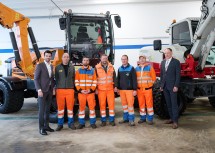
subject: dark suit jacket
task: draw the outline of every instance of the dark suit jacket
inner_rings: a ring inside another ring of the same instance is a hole
[[[180,81],[180,63],[177,59],[173,58],[172,59],[169,64],[167,71],[165,71],[165,64],[166,60],[164,60],[161,62],[160,77],[161,80],[160,83],[161,88],[164,88],[165,85],[167,88],[167,89],[172,90],[174,86],[177,87],[179,87]]]
[[[44,62],[41,63],[36,66],[36,68],[34,76],[34,81],[37,92],[40,88],[42,91],[43,92],[48,92],[50,88],[50,85],[49,85],[51,81],[51,90],[53,89],[54,85],[54,78],[53,67],[51,64],[51,72],[52,70],[51,78],[49,78],[49,75],[48,70]]]

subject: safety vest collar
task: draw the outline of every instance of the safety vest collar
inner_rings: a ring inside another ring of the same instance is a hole
[[[121,68],[124,69],[125,69],[131,66],[130,65],[128,62],[127,66],[124,67],[122,64]]]
[[[97,68],[103,68],[102,63],[101,65],[101,61],[97,66]],[[107,68],[113,67],[113,66],[109,61],[107,65],[109,67]]]
[[[92,67],[88,65],[87,68],[87,70],[91,70],[92,68]],[[83,65],[81,68],[82,69],[84,69],[82,70],[86,69]]]

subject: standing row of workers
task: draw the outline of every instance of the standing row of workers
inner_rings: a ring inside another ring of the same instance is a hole
[[[154,69],[150,64],[146,62],[146,56],[139,56],[139,65],[135,68],[128,63],[128,56],[124,54],[121,58],[122,64],[119,68],[117,78],[113,65],[108,62],[108,55],[101,55],[101,62],[93,68],[89,65],[89,58],[84,57],[82,61],[83,66],[76,71],[73,65],[69,63],[70,58],[68,53],[64,53],[62,57],[62,63],[55,67],[55,83],[58,112],[58,126],[56,130],[57,131],[63,130],[65,105],[66,105],[68,116],[68,127],[75,131],[73,112],[74,102],[74,89],[76,88],[78,92],[79,110],[78,118],[79,122],[78,129],[81,129],[85,127],[85,110],[86,104],[88,104],[89,110],[90,125],[93,129],[97,128],[96,123],[96,116],[95,109],[96,103],[95,98],[95,94],[98,94],[101,118],[101,126],[106,126],[107,119],[106,118],[106,107],[108,104],[109,112],[109,124],[115,127],[115,114],[114,110],[115,104],[115,97],[114,92],[116,92],[120,95],[123,111],[123,119],[119,122],[120,124],[127,123],[131,126],[135,125],[134,121],[135,117],[134,112],[134,96],[138,97],[140,116],[139,124],[146,122],[151,125],[153,124],[153,115],[154,117],[152,88],[156,79],[156,75]],[[38,95],[41,100],[39,104],[40,107],[39,112],[39,122],[40,134],[47,135],[46,131],[53,132],[54,130],[49,127],[48,114],[52,93],[55,94],[53,78],[53,68],[50,63],[51,52],[48,51],[44,52],[45,62],[38,65],[37,66],[35,74],[35,84],[38,91]],[[170,114],[171,119],[168,123],[177,122],[177,116],[172,115]],[[43,88],[47,88],[47,92],[43,92]],[[48,105],[45,105],[44,101],[48,101]],[[45,75],[47,79],[43,79]],[[177,110],[174,110],[175,115]],[[46,71],[49,73],[42,73]]]
[[[135,68],[128,63],[128,55],[123,55],[121,59],[122,61],[122,66],[118,70],[118,78],[116,75],[114,68],[112,64],[108,62],[108,55],[101,55],[101,62],[93,68],[89,65],[89,58],[85,57],[83,58],[82,63],[83,66],[76,71],[76,74],[74,71],[74,66],[69,65],[69,56],[66,52],[62,58],[63,63],[57,66],[55,72],[57,101],[58,107],[58,126],[56,131],[60,131],[63,127],[64,119],[63,120],[65,102],[66,102],[68,117],[68,124],[69,128],[75,130],[73,115],[74,97],[74,88],[75,86],[78,92],[79,108],[79,112],[78,116],[79,124],[77,128],[81,129],[85,127],[85,112],[86,104],[88,104],[89,110],[90,124],[93,129],[97,128],[96,124],[96,119],[95,108],[96,104],[95,99],[95,93],[98,94],[99,103],[100,107],[101,121],[101,126],[106,126],[107,119],[106,118],[106,106],[108,103],[109,113],[109,121],[110,125],[115,126],[115,111],[114,113],[115,97],[114,92],[118,92],[120,96],[123,108],[123,120],[119,122],[120,124],[128,122],[130,126],[134,126],[134,96],[138,95],[138,99],[140,108],[140,119],[138,123],[146,122],[146,116],[149,124],[153,124],[153,108],[152,89],[153,83],[156,78],[154,69],[148,64],[146,64],[146,56],[139,56],[139,66]],[[148,113],[148,115],[146,115],[146,109]]]

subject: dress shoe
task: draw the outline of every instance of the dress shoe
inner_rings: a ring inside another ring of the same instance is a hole
[[[41,135],[48,135],[46,131],[43,129],[42,129],[39,131]]]
[[[96,124],[91,124],[90,127],[91,125],[92,129],[96,129],[97,128]]]
[[[129,126],[135,126],[135,125],[134,121],[129,121]]]
[[[69,125],[69,128],[73,130],[76,130],[76,128],[74,124],[70,124],[72,125]]]
[[[111,127],[112,126],[115,126],[116,125],[114,121],[112,122],[110,122]]]
[[[61,131],[63,129],[63,125],[58,125],[58,126],[55,131]]]
[[[153,125],[153,121],[147,121],[147,124],[152,125]]]
[[[54,132],[54,129],[53,129],[49,127],[44,129],[45,131]]]
[[[123,120],[119,121],[119,124],[128,123],[130,121],[126,120]]]
[[[102,122],[101,125],[102,127],[106,126],[106,122]]]
[[[145,120],[140,119],[138,122],[138,124],[142,124],[143,123],[147,121]]]
[[[172,126],[173,129],[177,129],[178,128],[178,124],[177,123],[173,123]]]
[[[174,122],[171,120],[167,120],[163,123],[166,124],[172,124]]]
[[[78,129],[82,129],[86,126],[85,125],[79,124],[77,128]]]

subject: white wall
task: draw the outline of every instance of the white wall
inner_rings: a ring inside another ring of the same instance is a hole
[[[180,20],[187,17],[200,17],[200,10],[201,2],[179,2],[173,3],[147,3],[125,4],[106,5],[84,6],[83,7],[79,6],[72,8],[73,12],[90,13],[99,13],[109,11],[112,13],[116,13],[120,15],[122,20],[122,28],[118,29],[115,25],[114,28],[116,41],[116,45],[136,45],[152,44],[155,37],[162,38],[163,43],[169,43],[168,38],[167,40],[168,35],[165,31],[171,23],[173,19]],[[64,31],[59,30],[58,19],[56,18],[50,18],[48,19],[31,19],[30,25],[33,29],[36,38],[38,42],[39,47],[62,47],[64,44]],[[138,58],[140,48],[135,48],[135,46],[130,46],[132,49],[120,49],[116,50],[116,57],[115,68],[119,67],[121,64],[120,59],[122,54],[128,54],[130,58],[130,64],[135,65]],[[48,9],[44,10],[40,9],[40,10],[35,9],[19,11],[21,13],[27,16],[41,16],[57,15],[61,15],[60,11],[54,8],[53,10]],[[0,53],[2,49],[12,48],[10,41],[9,34],[8,35],[9,30],[0,28]],[[6,57],[2,57],[0,54],[0,65],[4,61]],[[0,66],[0,73],[2,73],[4,66]],[[11,54],[7,56],[13,56],[12,52]],[[63,10],[66,8],[62,8]]]

